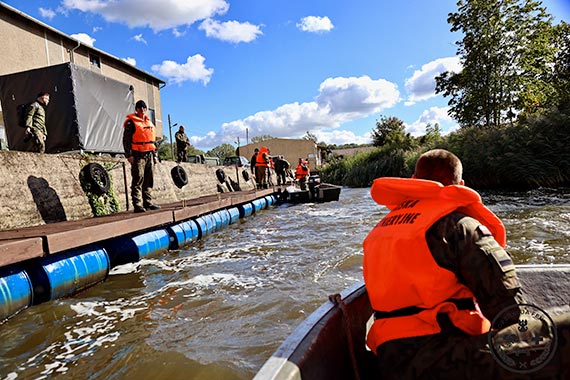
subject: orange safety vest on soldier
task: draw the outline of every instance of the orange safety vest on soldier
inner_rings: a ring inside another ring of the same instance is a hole
[[[380,178],[375,180],[371,189],[372,198],[378,203],[387,207],[390,211],[367,236],[363,244],[364,251],[363,274],[370,300],[376,319],[367,334],[367,345],[375,353],[379,345],[390,340],[435,334],[441,331],[437,318],[437,313],[445,313],[456,327],[471,335],[483,334],[489,331],[490,323],[473,305],[474,296],[470,289],[460,283],[455,274],[437,264],[430,251],[425,238],[427,230],[441,218],[455,211],[471,216],[481,223],[480,228],[487,228],[502,247],[506,245],[506,231],[500,219],[484,206],[478,193],[464,186],[455,185],[444,186],[438,182],[416,179],[394,178]]]
[[[306,160],[302,160],[298,165],[296,169],[295,176],[298,179],[303,178],[309,175],[310,174],[310,170],[308,162]]]
[[[156,140],[155,132],[155,128],[150,119],[146,114],[143,119],[139,117],[135,114],[128,114],[123,127],[126,127],[127,122],[130,120],[134,123],[135,129],[132,139],[132,151],[144,152],[156,150],[155,140]]]
[[[256,161],[255,166],[268,167],[269,167],[269,158],[268,160],[269,153],[269,149],[266,147],[261,147],[256,157]]]

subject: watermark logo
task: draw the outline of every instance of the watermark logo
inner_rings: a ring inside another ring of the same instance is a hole
[[[546,312],[536,306],[528,304],[518,304],[504,309],[494,318],[489,335],[489,344],[492,353],[497,362],[506,369],[518,373],[529,373],[537,371],[546,365],[552,358],[555,353],[558,338],[554,322]]]

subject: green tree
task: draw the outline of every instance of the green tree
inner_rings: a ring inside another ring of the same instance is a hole
[[[405,125],[403,121],[396,117],[391,117],[381,116],[380,121],[376,121],[376,128],[371,132],[372,136],[373,146],[380,147],[389,146],[406,150],[412,147],[413,143],[413,139],[410,134],[405,132]]]
[[[451,25],[451,32],[462,32],[463,39],[457,42],[458,52],[463,68],[459,73],[445,72],[436,78],[436,91],[449,98],[450,114],[463,126],[497,127],[507,122],[512,122],[517,115],[524,111],[532,111],[542,107],[547,107],[552,88],[547,75],[553,62],[555,49],[552,45],[552,18],[541,5],[541,1],[529,0],[459,0],[457,12],[449,14],[448,21]]]
[[[162,161],[168,160],[172,160],[173,159],[171,150],[171,146],[164,136],[162,136],[156,140],[156,142],[158,153],[159,159]]]
[[[418,138],[420,144],[425,146],[431,147],[436,145],[443,140],[441,133],[442,132],[438,122],[432,126],[429,122],[426,126],[426,134]]]
[[[316,135],[313,134],[309,131],[307,131],[305,136],[301,137],[305,140],[313,141],[316,145],[318,143],[318,139],[317,139]]]
[[[274,137],[270,135],[263,135],[259,136],[256,136],[251,138],[251,142],[255,144],[260,143],[264,141],[274,139]]]
[[[222,160],[227,157],[235,156],[236,154],[236,148],[234,147],[230,144],[225,143],[213,148],[205,154],[208,156],[221,158],[219,159]]]
[[[555,62],[552,82],[553,82],[558,94],[557,99],[558,103],[557,105],[560,110],[567,113],[570,113],[570,24],[562,22],[554,27],[554,45],[556,49]]]

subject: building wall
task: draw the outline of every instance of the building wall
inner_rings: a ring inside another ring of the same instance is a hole
[[[82,44],[78,45],[77,41],[23,15],[0,4],[0,75],[8,74],[70,62],[97,72],[111,78],[134,86],[135,100],[144,99],[148,107],[154,111],[157,129],[157,136],[163,136],[162,111],[159,88],[161,84],[157,79],[150,76],[122,61],[105,53]],[[97,67],[91,64],[89,55],[95,55],[100,58],[101,68]],[[3,118],[0,118],[0,126],[3,131]],[[4,135],[0,131],[0,138]],[[0,117],[2,111],[0,106]]]
[[[263,146],[267,146],[272,156],[283,155],[287,161],[289,161],[292,167],[295,168],[299,158],[308,158],[310,167],[314,169],[321,165],[321,159],[318,148],[313,141],[302,139],[281,139],[277,138],[275,139],[267,140],[260,143],[250,144],[240,147],[240,154],[249,160],[253,154],[255,148],[259,148]]]

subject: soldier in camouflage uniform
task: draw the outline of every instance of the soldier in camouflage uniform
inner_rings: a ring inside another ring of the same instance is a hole
[[[387,340],[375,347],[370,347],[377,355],[377,379],[570,379],[570,319],[568,314],[551,316],[557,329],[558,346],[543,366],[535,371],[516,371],[498,362],[496,355],[491,353],[489,334],[467,334],[451,322],[449,313],[437,313],[437,322],[442,332],[421,336],[405,335],[399,338]],[[454,210],[434,223],[427,231],[425,238],[436,265],[453,273],[459,282],[471,290],[483,315],[491,322],[505,310],[514,307],[517,312],[506,316],[504,322],[507,327],[494,335],[496,340],[509,340],[519,334],[516,324],[520,315],[519,309],[524,302],[514,266],[509,255],[497,241],[487,227],[476,219]],[[437,167],[443,162],[456,164],[460,179],[462,169],[460,161],[448,151],[434,150],[424,154],[418,161],[414,178],[437,181],[446,185],[463,183],[463,181],[451,181],[440,176],[441,172]],[[425,310],[412,306],[390,312],[376,312],[371,319],[374,323],[383,318],[405,317]],[[547,342],[553,342],[553,336],[541,322],[527,326],[532,336],[541,336]],[[366,256],[372,254],[365,244],[365,281],[378,272],[378,268],[366,267]],[[380,226],[401,221],[384,218],[375,229]],[[410,260],[414,260],[413,252],[400,252]],[[509,350],[516,350],[517,344],[508,344]]]
[[[181,125],[179,129],[175,134],[175,138],[177,150],[177,162],[187,162],[187,150],[190,145],[189,139],[188,138],[184,131],[184,126]]]
[[[41,153],[45,153],[45,142],[47,138],[46,119],[45,107],[49,104],[50,98],[50,94],[46,92],[40,92],[37,97],[36,101],[33,102],[27,107],[25,121],[27,139],[30,138],[34,145],[34,151]]]
[[[146,103],[142,100],[138,100],[135,105],[135,113],[127,115],[126,119],[123,125],[123,145],[126,157],[131,166],[131,174],[132,178],[131,187],[131,191],[132,201],[135,213],[140,213],[150,210],[157,210],[161,207],[152,202],[152,190],[154,182],[154,167],[158,160],[156,141],[155,127],[146,113],[147,109]]]

